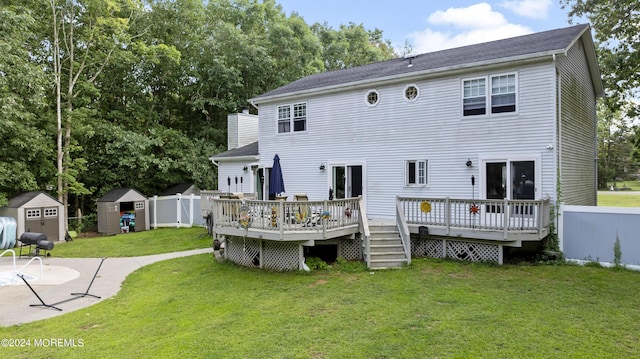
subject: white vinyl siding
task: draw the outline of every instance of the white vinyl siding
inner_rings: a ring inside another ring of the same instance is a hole
[[[597,128],[596,105],[596,98],[584,54],[583,44],[579,41],[567,52],[567,56],[558,58],[558,74],[560,81],[558,88],[560,109],[560,117],[563,126],[559,129],[559,137],[556,146],[560,147],[560,163],[559,167],[560,175],[560,184],[562,188],[562,199],[565,204],[593,206],[597,201],[597,194],[594,188],[596,181],[596,170],[597,148],[595,143]]]
[[[305,97],[308,113],[313,113],[313,118],[308,117],[306,136],[280,136],[272,129],[276,128],[278,108],[283,102],[260,103],[260,167],[272,167],[274,154],[279,154],[286,191],[290,198],[296,193],[306,193],[311,201],[327,199],[331,180],[331,171],[319,169],[320,164],[335,165],[363,165],[364,191],[368,215],[394,218],[395,196],[470,198],[479,196],[480,154],[520,154],[541,153],[539,197],[554,196],[556,186],[555,177],[554,152],[545,149],[553,140],[555,121],[554,91],[555,69],[553,62],[516,67],[508,67],[494,74],[517,74],[518,112],[506,112],[494,117],[487,115],[480,126],[461,119],[461,75],[441,76],[376,87],[381,100],[376,106],[368,106],[365,100],[369,87]],[[405,186],[406,160],[428,159],[424,186]],[[419,97],[413,102],[405,101],[404,90],[408,84],[415,84],[420,90]],[[488,74],[469,72],[462,79],[480,79]],[[220,189],[227,190],[225,175]],[[290,98],[289,103],[303,102],[298,98]],[[477,180],[473,188],[470,179],[473,174]],[[465,163],[470,159],[474,165],[468,168]]]

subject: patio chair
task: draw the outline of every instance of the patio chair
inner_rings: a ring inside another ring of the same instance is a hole
[[[294,194],[294,201],[306,202],[297,206],[296,211],[296,218],[298,222],[304,226],[306,226],[310,224],[311,215],[308,203],[309,200],[307,194],[303,193]]]

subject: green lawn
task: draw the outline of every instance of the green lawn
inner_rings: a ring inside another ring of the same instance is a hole
[[[82,347],[50,347],[0,348],[1,357],[24,358],[372,358],[622,358],[640,357],[640,295],[640,272],[579,266],[491,265],[420,259],[405,269],[370,272],[358,265],[308,273],[278,273],[217,263],[209,254],[164,261],[142,268],[128,277],[119,295],[87,308],[43,321],[0,329],[0,337],[33,339],[56,338],[82,340]]]
[[[83,238],[77,238],[72,241],[56,243],[52,255],[58,257],[84,257],[88,258],[101,257],[126,257],[165,253],[211,247],[212,243],[212,238],[204,227],[193,227],[191,228],[162,228],[153,230],[106,236]]]
[[[632,194],[621,191],[620,192],[598,191],[598,206],[605,207],[640,207],[640,194]]]

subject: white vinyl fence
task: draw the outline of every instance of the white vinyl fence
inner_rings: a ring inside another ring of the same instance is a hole
[[[581,206],[570,206],[562,205],[558,221],[559,225],[558,230],[561,248],[567,259],[579,262],[588,261],[599,262],[607,267],[614,263],[614,247],[617,239],[619,240],[621,256],[620,263],[632,269],[640,269],[640,208],[599,207]]]
[[[206,226],[206,220],[201,213],[200,196],[190,195],[184,195],[179,194],[170,196],[154,196],[149,198],[150,214],[150,223],[152,228],[165,227],[178,227]]]

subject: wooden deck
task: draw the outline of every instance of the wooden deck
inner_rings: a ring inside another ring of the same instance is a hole
[[[217,235],[224,235],[280,241],[311,241],[332,239],[351,235],[360,232],[360,207],[358,198],[326,201],[290,201],[278,200],[272,201],[242,200],[211,198],[206,200],[208,208],[203,207],[203,212],[207,211],[213,214],[213,232]]]
[[[483,200],[440,198],[406,198],[398,197],[398,205],[403,213],[411,233],[420,233],[420,227],[427,227],[429,235],[509,242],[534,241],[541,240],[549,234],[550,220],[550,199],[534,200]]]

